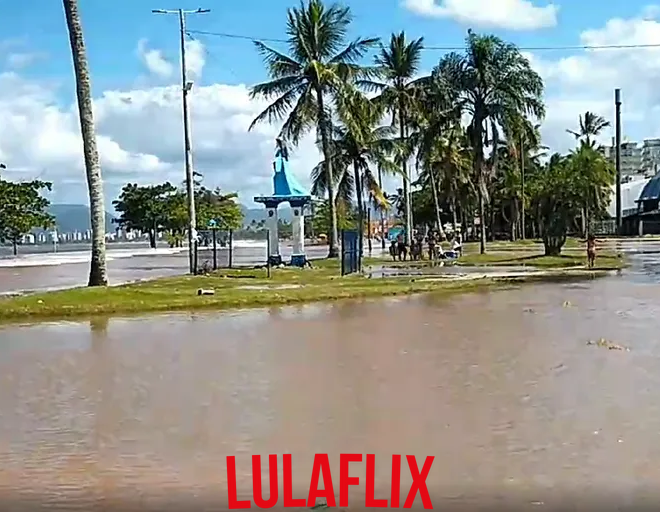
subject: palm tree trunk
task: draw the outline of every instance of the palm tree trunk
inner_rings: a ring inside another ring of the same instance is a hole
[[[362,189],[361,178],[358,166],[356,162],[353,163],[354,176],[356,191],[357,200],[358,218],[358,224],[359,250],[361,255],[363,255],[364,237],[364,206],[362,194]]]
[[[106,248],[105,241],[105,213],[103,191],[103,185],[95,132],[93,114],[91,86],[83,35],[77,0],[63,0],[76,80],[77,97],[89,198],[92,236],[91,261],[88,286],[107,286]]]
[[[384,211],[381,207],[380,212],[380,219],[381,241],[381,246],[384,251],[386,247],[385,232],[385,216]],[[382,181],[382,170],[380,166],[378,168],[378,173],[379,187],[382,193],[383,188]]]
[[[458,224],[457,208],[456,199],[454,193],[452,193],[451,198],[452,221],[452,223],[454,236],[457,236]]]
[[[438,196],[438,192],[435,179],[433,167],[432,166],[428,168],[431,181],[433,196],[436,219],[436,227],[440,235],[442,240],[446,239],[442,226]]]
[[[331,225],[329,236],[329,247],[328,258],[337,258],[339,254],[338,247],[338,230],[336,206],[334,188],[334,182],[331,161],[331,154],[329,142],[328,125],[323,98],[323,92],[319,86],[317,93],[319,112],[319,128],[321,136],[327,185],[329,200],[329,209]]]
[[[408,165],[407,154],[402,157],[403,187],[405,235],[405,240],[408,247],[411,247],[412,238],[411,205],[410,198]],[[398,114],[399,120],[400,137],[402,142],[405,141],[406,136],[404,114],[402,105],[400,105]]]

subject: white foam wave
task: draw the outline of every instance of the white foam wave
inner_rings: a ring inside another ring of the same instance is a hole
[[[12,258],[4,259],[0,259],[0,268],[5,267],[26,267],[49,266],[55,266],[67,264],[88,263],[91,259],[91,253],[87,250],[85,251],[71,251],[56,253],[27,254]],[[187,250],[186,248],[171,248],[151,249],[148,248],[144,249],[129,249],[107,250],[107,260],[111,260],[141,256],[164,256],[177,254]]]

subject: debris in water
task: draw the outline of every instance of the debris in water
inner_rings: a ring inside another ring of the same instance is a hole
[[[526,313],[535,313],[535,310],[532,308],[525,308],[524,311]]]
[[[603,338],[598,339],[600,340],[594,341],[588,341],[586,345],[592,345],[601,347],[606,348],[610,350],[630,351],[630,349],[621,345],[616,344],[607,340]]]

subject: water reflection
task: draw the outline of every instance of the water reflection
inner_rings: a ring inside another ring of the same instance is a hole
[[[514,495],[546,500],[574,489],[610,489],[620,499],[629,498],[660,477],[655,461],[660,453],[660,412],[656,391],[660,383],[660,351],[654,341],[660,306],[656,284],[638,282],[644,267],[637,265],[623,276],[577,284],[535,286],[440,300],[430,296],[232,313],[186,314],[140,319],[95,319],[86,324],[65,323],[0,329],[0,408],[0,491],[87,505],[136,495],[163,497],[178,491],[218,494],[225,488],[225,456],[237,454],[240,489],[251,490],[249,454],[293,453],[296,496],[306,496],[313,453],[328,452],[337,476],[339,452],[376,453],[377,487],[388,485],[391,453],[437,456],[429,480],[434,506],[440,498],[480,499]],[[632,348],[631,352],[608,351],[585,343],[602,337]],[[403,489],[411,482],[404,472]]]

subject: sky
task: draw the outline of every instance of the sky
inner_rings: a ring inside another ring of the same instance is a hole
[[[248,133],[249,124],[266,104],[248,98],[251,85],[267,79],[264,66],[250,39],[284,39],[287,8],[298,4],[281,0],[244,0],[237,2],[174,0],[79,0],[91,73],[96,127],[108,210],[125,182],[147,184],[168,181],[179,184],[184,178],[178,26],[177,16],[152,14],[151,9],[210,8],[212,12],[188,16],[187,68],[194,85],[190,97],[194,164],[208,186],[238,192],[241,203],[254,208],[253,197],[271,192],[273,148],[278,126],[261,125]],[[623,135],[635,141],[660,135],[660,7],[640,0],[410,0],[344,0],[354,15],[351,36],[381,37],[385,42],[393,31],[405,31],[409,38],[423,37],[426,47],[461,48],[468,28],[485,33],[493,33],[520,46],[545,81],[547,114],[542,126],[543,143],[553,151],[568,151],[575,141],[565,130],[577,127],[579,115],[589,110],[613,121],[613,89],[622,88]],[[61,1],[41,1],[37,10],[34,2],[8,2],[3,7],[3,30],[0,36],[0,161],[8,166],[2,175],[17,180],[40,178],[54,183],[49,197],[53,203],[88,203],[68,35]],[[293,149],[291,167],[303,184],[309,185],[309,171],[320,159],[311,135]],[[430,71],[446,51],[425,49],[419,73]],[[659,47],[611,49],[569,49],[565,47],[655,44]],[[247,39],[220,37],[217,33],[244,35]],[[602,142],[610,141],[613,130],[603,132]]]

